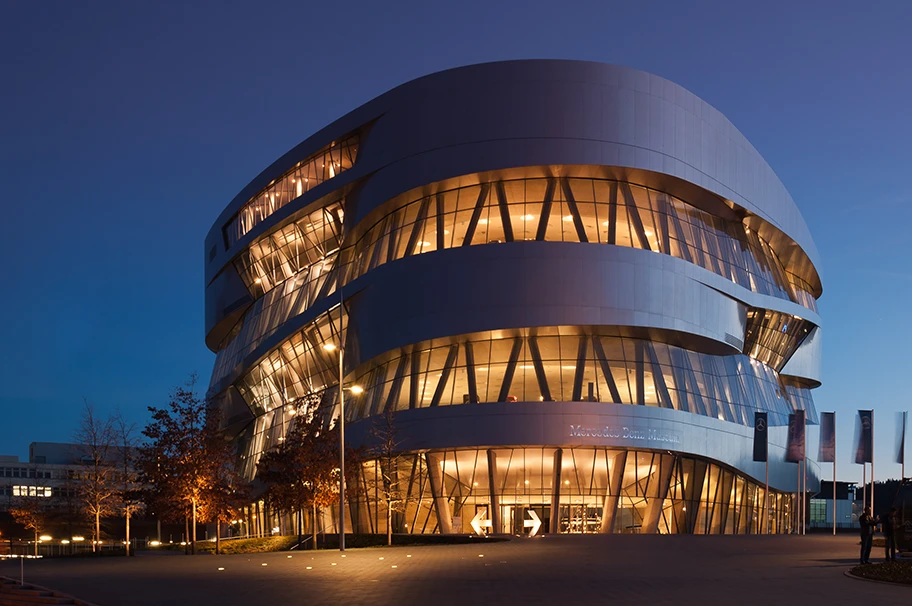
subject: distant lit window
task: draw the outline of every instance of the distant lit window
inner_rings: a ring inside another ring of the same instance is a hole
[[[49,487],[23,486],[13,486],[13,497],[52,497],[52,489]]]

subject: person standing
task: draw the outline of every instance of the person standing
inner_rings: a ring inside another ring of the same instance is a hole
[[[885,561],[896,561],[896,555],[895,530],[896,518],[898,511],[894,506],[881,520],[881,526],[885,541]]]
[[[877,521],[871,516],[871,507],[867,506],[863,509],[863,513],[859,518],[861,542],[860,564],[870,564],[870,554],[872,546],[873,537]]]

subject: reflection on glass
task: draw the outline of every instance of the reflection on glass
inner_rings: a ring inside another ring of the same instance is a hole
[[[751,357],[780,371],[784,365],[808,335],[814,324],[790,314],[760,309],[749,309],[747,313],[747,322],[744,349]]]

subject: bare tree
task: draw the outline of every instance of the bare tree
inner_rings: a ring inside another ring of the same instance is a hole
[[[118,468],[118,494],[119,506],[125,518],[125,556],[131,556],[130,520],[132,516],[143,508],[138,489],[138,475],[135,464],[136,449],[138,444],[138,437],[135,423],[128,422],[118,409],[113,419],[114,452]]]
[[[387,518],[387,544],[392,546],[392,533],[394,512],[404,512],[406,507],[406,493],[402,490],[399,475],[400,462],[402,457],[400,431],[395,421],[395,411],[389,409],[382,414],[375,417],[371,431],[371,435],[374,440],[374,445],[369,453],[376,458],[377,467],[375,480],[379,494],[386,506]]]
[[[97,551],[101,540],[100,527],[100,518],[113,512],[115,499],[118,492],[117,473],[118,469],[114,461],[115,432],[112,419],[102,419],[97,416],[91,404],[85,400],[85,407],[75,439],[78,463],[81,467],[79,471],[79,494],[85,512],[94,519],[94,528],[93,551]]]
[[[38,555],[39,536],[41,532],[48,524],[48,517],[47,498],[38,494],[38,490],[44,491],[44,487],[24,486],[20,489],[25,491],[25,494],[14,495],[12,507],[10,513],[16,522],[34,533],[34,555]]]

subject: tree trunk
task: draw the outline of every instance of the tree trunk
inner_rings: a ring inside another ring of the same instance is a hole
[[[216,555],[220,555],[220,520],[218,517],[216,520]]]
[[[34,554],[36,557],[40,554],[38,553],[39,539],[39,534],[38,530],[35,530],[34,539],[35,537],[34,544]]]
[[[312,549],[315,550],[317,549],[317,508],[315,502],[313,505],[312,536]]]
[[[126,531],[125,554],[128,558],[131,554],[130,533],[130,514],[128,509],[126,512]]]
[[[196,554],[196,527],[197,523],[196,508],[196,503],[195,499],[192,503],[192,527],[191,554],[194,555]]]
[[[185,516],[185,533],[184,537],[185,549],[185,555],[189,555],[189,518]]]
[[[300,551],[302,545],[303,537],[303,510],[299,507],[298,512],[298,526],[297,530],[298,538],[297,547]]]
[[[392,545],[392,503],[388,500],[387,507],[387,545],[390,546]]]
[[[98,545],[98,554],[101,555],[100,532],[100,509],[96,507],[95,518],[95,540]],[[93,544],[93,552],[95,546]]]

